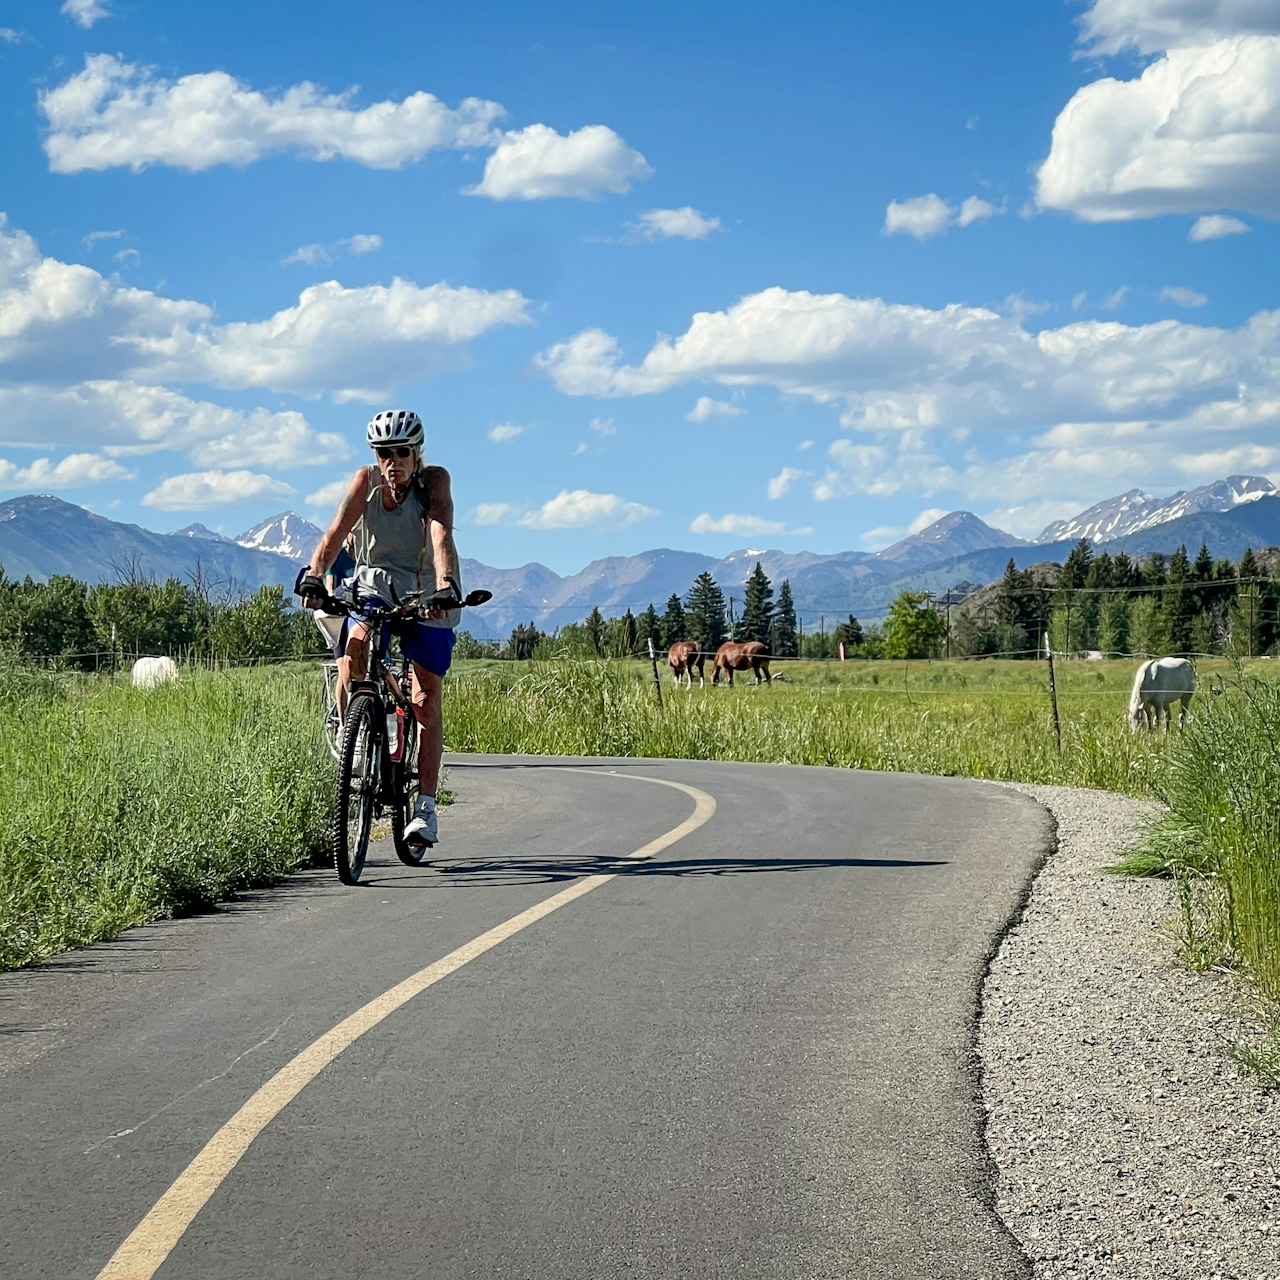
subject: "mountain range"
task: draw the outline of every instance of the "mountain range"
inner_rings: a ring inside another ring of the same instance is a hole
[[[471,559],[461,561],[465,584],[493,591],[493,603],[468,615],[467,626],[478,635],[504,636],[519,621],[551,629],[580,619],[597,606],[607,615],[644,609],[651,601],[660,611],[671,594],[684,595],[698,573],[708,570],[740,609],[743,584],[758,560],[774,584],[787,578],[806,627],[853,612],[866,622],[880,617],[902,589],[943,592],[962,582],[986,584],[998,577],[1011,557],[1020,568],[1036,562],[1063,560],[1080,537],[1136,556],[1186,545],[1193,554],[1204,541],[1216,556],[1237,559],[1245,549],[1280,545],[1280,493],[1265,477],[1235,476],[1161,500],[1135,489],[1047,527],[1032,543],[991,527],[970,512],[952,512],[922,530],[878,552],[849,551],[830,554],[745,548],[722,558],[667,548],[596,560],[574,575],[563,576],[537,562],[501,570]],[[283,512],[231,539],[196,523],[167,535],[115,522],[48,495],[28,495],[0,503],[0,561],[8,577],[70,575],[93,583],[129,576],[198,578],[220,591],[251,590],[277,582],[288,589],[322,531],[293,512]]]

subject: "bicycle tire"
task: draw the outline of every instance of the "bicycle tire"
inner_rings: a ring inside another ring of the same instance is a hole
[[[398,858],[406,865],[417,866],[422,864],[429,846],[422,843],[408,843],[404,837],[404,831],[410,816],[414,799],[417,794],[418,755],[420,743],[420,727],[414,717],[408,716],[405,723],[405,741],[402,753],[402,758],[397,767],[399,771],[397,799],[391,810],[391,822],[393,841]]]
[[[378,728],[379,703],[373,694],[363,691],[350,696],[346,707],[345,726],[339,763],[337,792],[333,826],[334,862],[339,879],[346,885],[356,885],[364,868],[377,798],[382,749]]]

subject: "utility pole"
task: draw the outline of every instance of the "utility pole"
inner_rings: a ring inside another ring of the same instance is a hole
[[[651,662],[657,702],[660,710],[663,710],[663,701],[660,677],[659,676],[656,658],[656,653],[651,635],[648,639],[648,648]]]

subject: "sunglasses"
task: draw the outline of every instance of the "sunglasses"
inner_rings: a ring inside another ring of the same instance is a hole
[[[376,447],[375,452],[379,460],[388,460],[395,458],[403,460],[412,457],[414,450],[410,447],[402,447]]]

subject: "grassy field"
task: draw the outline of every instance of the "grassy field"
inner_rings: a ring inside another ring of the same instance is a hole
[[[679,690],[664,682],[665,707],[658,710],[648,665],[635,662],[464,663],[450,679],[445,732],[451,750],[547,754],[589,754],[773,761],[1079,785],[1149,795],[1160,785],[1167,747],[1161,735],[1132,735],[1124,724],[1134,661],[1058,663],[1057,678],[1062,750],[1057,749],[1044,663],[989,660],[985,661],[804,663],[779,664],[787,681],[760,688],[740,677],[735,687]],[[1202,685],[1223,679],[1231,664],[1209,660],[1199,667]],[[1265,673],[1275,664],[1261,661],[1253,665]]]
[[[0,968],[12,967],[106,937],[143,920],[200,909],[243,887],[275,881],[321,851],[332,804],[332,766],[319,734],[318,678],[312,668],[238,670],[226,673],[186,671],[181,684],[141,693],[120,680],[49,676],[7,668],[0,675],[0,911]]]

